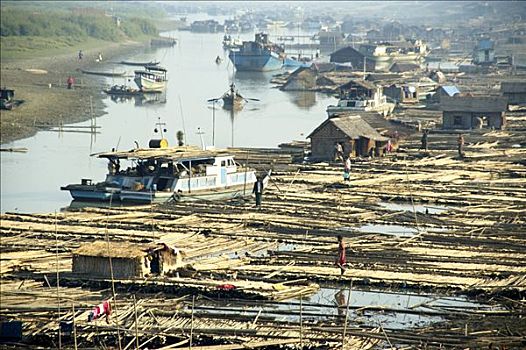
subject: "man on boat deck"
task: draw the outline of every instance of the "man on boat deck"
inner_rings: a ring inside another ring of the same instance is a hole
[[[257,176],[254,185],[252,193],[254,193],[256,198],[256,207],[259,209],[261,209],[261,204],[263,189],[263,182],[260,176]]]

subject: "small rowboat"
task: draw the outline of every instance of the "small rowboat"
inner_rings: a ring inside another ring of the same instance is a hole
[[[132,66],[156,66],[160,64],[160,61],[141,62],[122,61],[120,61],[120,64]]]
[[[136,96],[144,94],[140,90],[126,87],[127,86],[115,85],[111,87],[111,88],[103,90],[106,94],[112,95],[123,96]]]
[[[110,77],[124,77],[126,74],[126,72],[108,72],[94,71],[80,70],[83,74],[87,74],[94,75]]]

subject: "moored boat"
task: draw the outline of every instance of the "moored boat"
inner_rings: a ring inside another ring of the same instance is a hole
[[[102,90],[107,94],[111,95],[124,96],[136,96],[144,94],[140,91],[140,90],[128,87],[124,85],[114,85],[107,89]]]
[[[95,75],[109,77],[122,77],[126,75],[126,72],[109,72],[97,71],[79,70],[84,74]]]
[[[283,65],[283,61],[285,57],[284,49],[268,40],[268,34],[260,33],[256,33],[254,41],[243,41],[242,46],[238,49],[232,49],[230,52],[229,57],[238,71],[270,71],[280,69]]]
[[[386,97],[383,93],[382,88],[366,81],[361,81],[355,80],[341,86],[340,99],[337,105],[329,105],[326,110],[329,117],[346,112],[355,112],[359,111],[370,112],[376,112],[384,115],[385,116],[391,114],[395,107],[395,103],[388,103]]]
[[[135,76],[134,80],[137,85],[141,91],[146,92],[161,92],[165,89],[167,82],[167,71],[165,68],[153,66],[145,66],[143,70],[139,70],[135,71]]]
[[[128,151],[116,151],[94,154],[94,156],[108,160],[108,173],[104,182],[94,184],[88,179],[83,179],[80,184],[71,184],[60,188],[69,192],[75,200],[111,201],[147,203],[173,201],[200,200],[198,199],[217,200],[251,196],[253,184],[256,180],[255,170],[240,165],[236,163],[233,156],[223,151],[205,151],[192,147],[181,147],[169,148],[158,148],[135,149]],[[150,145],[166,145],[166,140],[151,140]],[[121,162],[131,162],[131,167],[121,169]]]
[[[124,65],[135,66],[158,66],[160,63],[160,61],[139,62],[126,61],[120,61],[119,63]]]

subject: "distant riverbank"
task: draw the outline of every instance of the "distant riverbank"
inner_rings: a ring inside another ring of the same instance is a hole
[[[97,117],[104,114],[104,106],[102,102],[104,96],[101,92],[100,78],[82,74],[79,69],[104,69],[105,63],[127,55],[146,45],[146,41],[129,41],[118,44],[100,41],[96,43],[88,43],[88,49],[83,50],[84,55],[83,59],[79,61],[77,48],[59,51],[55,50],[43,51],[36,51],[34,58],[29,59],[7,58],[2,59],[0,85],[4,87],[15,90],[15,99],[25,101],[19,107],[11,111],[1,110],[0,115],[0,140],[2,144],[32,136],[44,126],[52,127],[60,124],[79,122],[89,119],[91,115],[90,106],[90,96],[93,104],[93,116]],[[69,75],[75,78],[75,88],[69,91],[66,87],[66,81]],[[96,61],[99,51],[103,54],[103,63]]]

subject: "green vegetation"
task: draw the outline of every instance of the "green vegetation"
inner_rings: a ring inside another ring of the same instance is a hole
[[[0,27],[1,49],[2,58],[10,58],[30,56],[32,52],[40,54],[82,47],[86,48],[97,42],[119,42],[129,40],[141,40],[158,35],[158,30],[150,19],[134,17],[119,18],[109,15],[104,9],[86,8],[59,9],[53,10],[40,8],[37,4],[30,8],[18,6],[2,6],[0,16]]]
[[[144,35],[157,35],[157,30],[153,23],[146,19],[142,18],[134,18],[118,19],[114,17],[106,15],[103,11],[81,12],[72,12],[68,14],[61,12],[37,12],[23,9],[3,8],[0,17],[0,36],[38,36],[45,37],[64,36],[81,39],[84,39],[88,37],[105,40],[117,40],[126,38],[135,38]]]

